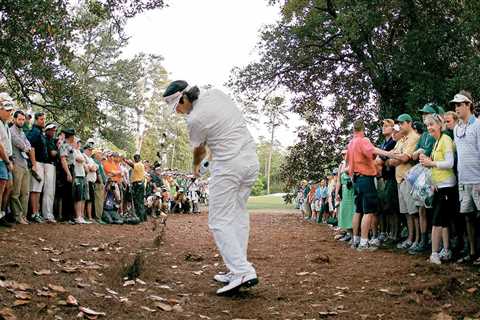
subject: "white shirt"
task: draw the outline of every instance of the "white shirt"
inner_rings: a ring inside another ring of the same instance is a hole
[[[87,181],[90,182],[95,183],[97,179],[97,172],[95,171],[89,171],[86,176]],[[94,166],[98,168],[98,167],[92,158],[88,156],[85,153],[84,158],[85,156],[87,166]]]
[[[76,160],[79,157],[83,157],[83,155],[80,150],[76,149],[73,149],[74,167],[75,178],[76,177],[85,177],[86,175],[85,173],[84,162],[81,163]]]
[[[4,148],[6,153],[8,157],[12,156],[12,145],[10,132],[7,124],[0,120],[0,142]]]
[[[198,100],[194,101],[192,110],[186,119],[191,143],[194,148],[203,144],[207,144],[212,153],[212,161],[227,161],[233,159],[240,153],[251,152],[255,154],[256,150],[256,146],[254,140],[249,131],[242,113],[229,96],[217,89],[213,89],[200,94]]]

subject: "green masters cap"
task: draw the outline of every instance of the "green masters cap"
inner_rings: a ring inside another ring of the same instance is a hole
[[[397,119],[397,121],[402,122],[412,122],[412,117],[408,114],[401,114]]]
[[[434,114],[439,114],[441,115],[445,113],[444,109],[440,106],[434,103],[428,103],[424,105],[422,109],[418,110],[423,113]]]

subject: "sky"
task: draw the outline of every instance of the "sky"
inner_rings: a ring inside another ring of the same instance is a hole
[[[228,91],[224,86],[229,77],[231,69],[236,66],[244,66],[257,58],[255,47],[259,39],[259,32],[263,25],[274,23],[279,17],[279,9],[268,5],[266,0],[170,0],[167,8],[149,11],[129,20],[126,31],[130,38],[129,46],[124,50],[124,54],[129,56],[142,52],[160,55],[164,57],[164,66],[170,74],[172,80],[182,79],[187,81],[191,84],[200,86],[209,84],[222,89]],[[284,147],[293,144],[296,136],[294,132],[300,121],[296,115],[292,114],[289,127],[278,130],[277,138]],[[256,127],[250,126],[250,130],[257,140],[260,135],[269,136],[264,126],[260,125]]]

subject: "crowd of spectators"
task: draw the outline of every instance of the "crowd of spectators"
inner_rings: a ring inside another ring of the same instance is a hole
[[[359,120],[353,123],[353,137],[342,152],[342,159],[333,174],[322,181],[302,181],[297,197],[297,202],[306,220],[335,224],[337,233],[335,239],[347,243],[354,249],[361,251],[373,251],[383,247],[394,247],[413,255],[429,253],[429,262],[436,264],[451,261],[480,264],[479,228],[480,196],[480,120],[474,115],[474,101],[470,93],[462,90],[448,103],[452,111],[445,112],[443,107],[434,103],[425,104],[419,111],[422,115],[422,121],[416,121],[408,114],[401,114],[395,119],[383,119],[381,143],[376,146],[365,135],[365,123]]]
[[[119,224],[127,223],[134,224],[146,221],[148,216],[156,217],[170,213],[200,213],[200,202],[206,203],[208,196],[208,184],[204,181],[198,180],[192,176],[172,169],[164,169],[158,161],[152,164],[148,161],[143,161],[137,153],[131,160],[117,152],[99,148],[93,137],[83,143],[73,128],[64,128],[60,131],[56,123],[46,123],[46,115],[39,111],[32,116],[15,107],[15,103],[7,93],[0,93],[0,225],[10,227],[15,224],[46,223],[64,222],[74,224],[108,223]]]

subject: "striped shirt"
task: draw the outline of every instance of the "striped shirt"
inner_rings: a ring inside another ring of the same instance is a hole
[[[480,121],[471,115],[466,124],[461,121],[454,127],[454,138],[457,150],[458,160],[458,180],[460,184],[480,184]]]

